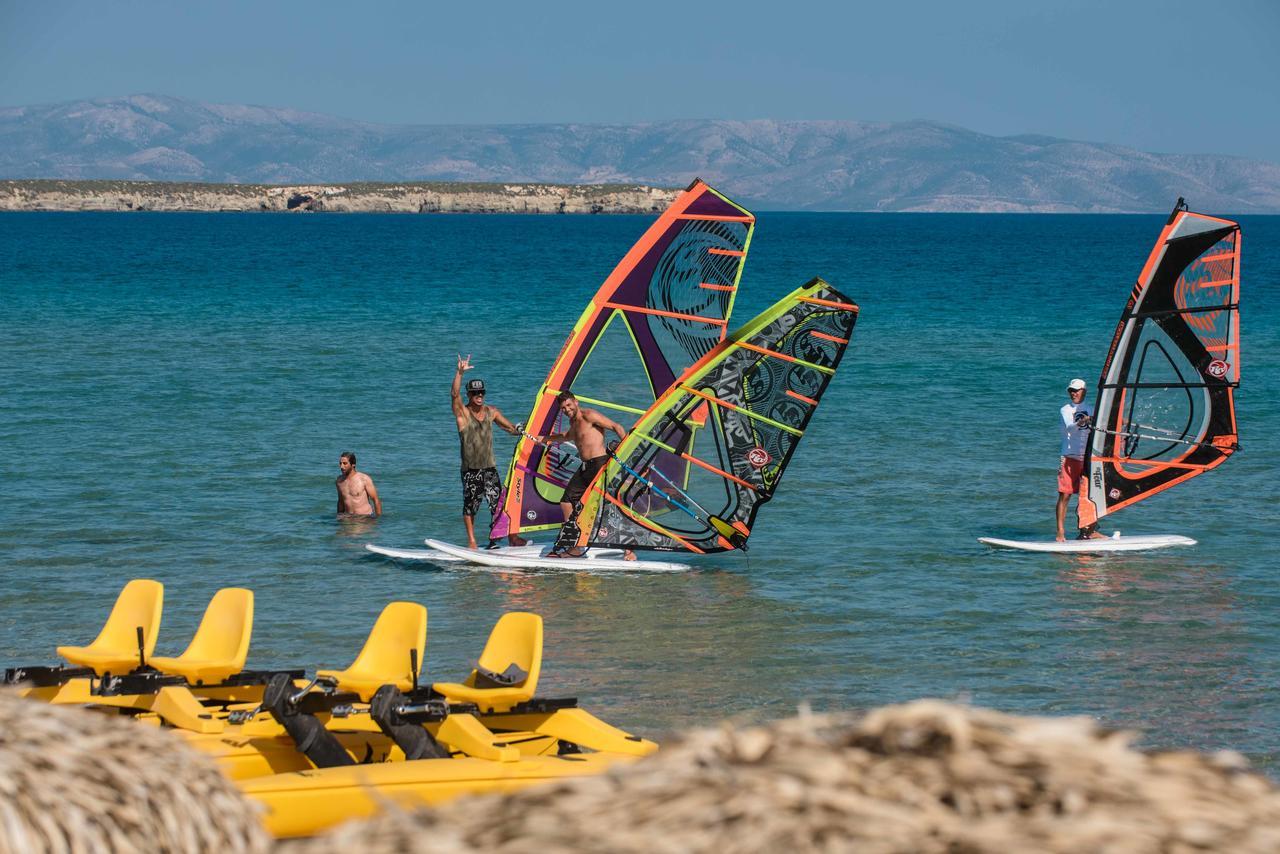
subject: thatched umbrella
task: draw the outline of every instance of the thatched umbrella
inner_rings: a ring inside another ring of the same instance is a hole
[[[0,692],[0,852],[193,852],[266,852],[271,843],[261,826],[256,807],[245,800],[210,760],[187,747],[178,737],[153,726],[74,707],[54,706],[17,697],[12,692]]]
[[[931,701],[879,709],[865,716],[804,716],[757,728],[699,731],[651,758],[599,778],[584,778],[507,795],[470,799],[414,814],[400,813],[339,829],[330,836],[298,844],[312,854],[359,850],[373,852],[802,852],[814,851],[903,852],[1109,852],[1280,852],[1280,791],[1236,754],[1144,753],[1131,747],[1132,734],[1106,731],[1089,718],[1029,718]]]

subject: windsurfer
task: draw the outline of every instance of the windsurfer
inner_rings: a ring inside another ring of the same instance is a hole
[[[469,548],[478,548],[474,530],[474,518],[482,500],[487,501],[492,518],[496,522],[502,483],[497,472],[493,449],[492,424],[496,422],[506,432],[518,436],[523,432],[523,425],[512,424],[497,408],[485,404],[485,386],[481,379],[472,379],[467,384],[467,402],[463,404],[460,393],[463,373],[474,368],[469,358],[458,355],[456,372],[451,387],[451,404],[458,428],[461,450],[461,475],[463,490],[463,517]],[[526,545],[527,541],[515,535],[508,535],[510,545]],[[496,541],[489,539],[488,548],[497,548]]]
[[[382,516],[382,506],[376,489],[370,476],[356,470],[356,455],[350,451],[345,451],[340,456],[340,473],[335,482],[338,496],[336,513],[340,516]]]
[[[1070,381],[1067,390],[1070,402],[1061,406],[1059,422],[1061,441],[1061,454],[1058,472],[1058,493],[1056,509],[1057,541],[1064,542],[1066,538],[1064,527],[1068,502],[1071,496],[1079,491],[1083,471],[1085,448],[1091,434],[1093,410],[1091,405],[1085,401],[1087,385],[1083,379],[1075,378]],[[1092,530],[1087,536],[1094,538],[1104,538],[1102,534]]]
[[[547,557],[582,557],[586,551],[575,546],[580,532],[576,521],[583,507],[582,498],[610,457],[605,444],[605,431],[612,431],[620,441],[627,436],[625,428],[597,411],[581,407],[573,393],[565,390],[556,397],[561,411],[570,420],[566,433],[555,433],[545,436],[543,442],[571,441],[576,445],[582,464],[569,480],[560,504],[565,520],[555,544]],[[628,549],[624,554],[626,560],[636,560],[635,553]]]

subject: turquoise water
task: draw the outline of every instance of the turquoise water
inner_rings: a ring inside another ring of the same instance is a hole
[[[737,304],[741,322],[813,275],[822,275],[863,306],[853,345],[775,499],[760,515],[749,554],[699,558],[685,575],[491,574],[383,561],[362,551],[364,542],[415,548],[424,536],[461,539],[457,438],[447,396],[456,353],[471,354],[496,406],[521,419],[579,310],[651,218],[617,217],[1,214],[0,435],[10,507],[0,523],[0,654],[7,662],[51,662],[55,644],[90,641],[126,578],[155,577],[168,587],[160,651],[181,651],[209,597],[219,586],[246,585],[258,593],[251,665],[345,666],[386,601],[411,598],[429,606],[428,678],[463,676],[500,611],[532,609],[547,618],[546,691],[579,696],[603,717],[649,736],[734,715],[781,716],[805,701],[819,708],[860,708],[925,696],[955,697],[1013,712],[1093,715],[1109,724],[1144,729],[1146,745],[1241,749],[1274,774],[1280,770],[1280,599],[1274,554],[1278,501],[1280,218],[1243,219],[1243,386],[1238,398],[1243,451],[1219,470],[1113,517],[1124,533],[1183,533],[1201,540],[1195,549],[1101,558],[994,553],[975,543],[978,535],[1052,536],[1058,439],[1054,419],[1068,378],[1095,379],[1121,307],[1163,221],[1161,216],[761,215]],[[372,523],[334,521],[337,455],[351,448],[382,494],[387,516]]]

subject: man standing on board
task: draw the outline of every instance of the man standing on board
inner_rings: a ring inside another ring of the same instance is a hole
[[[474,530],[474,518],[483,498],[487,501],[491,515],[491,524],[497,520],[501,483],[496,467],[493,449],[492,425],[494,421],[508,433],[518,436],[523,432],[523,425],[512,424],[497,408],[485,405],[485,386],[481,379],[472,379],[467,384],[467,403],[463,404],[460,394],[463,373],[473,368],[469,356],[464,358],[459,355],[451,390],[451,403],[458,427],[461,451],[463,498],[463,517],[469,548],[478,548]],[[526,545],[527,541],[515,535],[508,535],[510,545]],[[489,539],[488,548],[497,548],[496,541]]]
[[[366,474],[356,470],[356,455],[350,451],[345,451],[340,456],[340,473],[335,482],[338,495],[337,504],[337,516],[381,516],[382,506],[372,479]]]
[[[570,420],[567,433],[547,435],[544,442],[571,441],[576,445],[582,464],[568,482],[560,504],[566,520],[548,557],[583,557],[585,551],[575,547],[580,531],[576,520],[583,507],[582,498],[600,470],[604,468],[609,456],[604,439],[606,429],[615,433],[620,441],[626,438],[626,429],[597,411],[581,407],[571,391],[561,391],[557,399],[561,412]],[[635,560],[635,554],[629,548],[625,553],[625,560]]]
[[[1061,440],[1061,454],[1058,475],[1058,494],[1056,510],[1057,542],[1065,542],[1064,524],[1069,498],[1079,491],[1086,447],[1091,435],[1093,411],[1091,405],[1085,401],[1087,385],[1083,379],[1075,378],[1070,381],[1067,390],[1070,402],[1061,406],[1059,421]],[[1091,532],[1090,538],[1105,538],[1102,534]]]

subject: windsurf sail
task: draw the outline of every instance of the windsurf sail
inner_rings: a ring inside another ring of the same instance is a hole
[[[1239,295],[1241,235],[1238,223],[1189,211],[1180,198],[1154,247],[1129,298],[1112,341],[1099,381],[1093,433],[1087,449],[1079,503],[1080,529],[1089,530],[1098,519],[1214,468],[1239,449],[1234,398],[1240,379]]]
[[[582,404],[600,410],[622,425],[630,424],[691,366],[724,340],[756,217],[700,180],[695,180],[642,236],[603,283],[575,325],[536,396],[532,412],[525,422],[528,435],[518,441],[509,472],[502,511],[490,535],[494,537],[558,527],[565,520],[558,504],[567,482],[581,463],[572,445],[541,446],[531,438],[567,429],[556,399],[560,391],[571,390]]]
[[[745,547],[760,509],[772,496],[848,346],[859,309],[854,302],[823,281],[816,278],[759,315],[695,364],[640,417],[589,490],[579,517],[580,545],[705,553]]]

